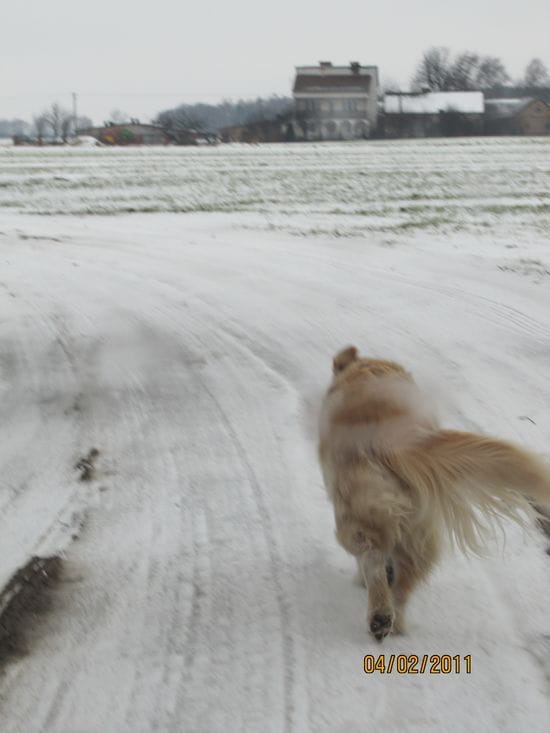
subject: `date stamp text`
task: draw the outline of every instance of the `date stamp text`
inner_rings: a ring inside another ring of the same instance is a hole
[[[365,655],[364,660],[364,673],[369,674],[390,674],[394,672],[401,674],[441,674],[445,675],[452,674],[472,674],[472,660],[471,655],[461,655],[437,654],[420,656],[413,654],[405,655],[381,654],[379,655]]]

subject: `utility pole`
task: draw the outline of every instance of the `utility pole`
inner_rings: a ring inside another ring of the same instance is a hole
[[[73,110],[73,116],[74,134],[76,138],[77,124],[77,94],[74,92],[72,92]]]

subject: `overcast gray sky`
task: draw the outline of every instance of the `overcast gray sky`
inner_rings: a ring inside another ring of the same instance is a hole
[[[86,4],[72,0],[6,0],[0,16],[0,118],[19,116],[28,119],[54,99],[69,107],[71,90],[79,94],[79,112],[100,122],[116,107],[144,120],[177,103],[290,93],[295,65],[314,63],[324,59],[343,64],[352,60],[378,65],[382,77],[406,84],[423,50],[432,45],[447,45],[456,51],[469,50],[502,57],[512,77],[520,76],[529,60],[538,55],[550,68],[550,0],[525,0],[513,3],[502,0],[462,0],[450,3],[437,0],[378,2],[351,0],[323,3],[318,0],[222,0],[218,2],[174,0],[97,0]]]

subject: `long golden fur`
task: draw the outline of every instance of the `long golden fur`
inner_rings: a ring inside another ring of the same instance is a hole
[[[543,514],[550,513],[550,470],[538,458],[519,447],[500,440],[464,432],[440,429],[422,394],[407,371],[395,362],[359,357],[356,347],[348,347],[334,357],[332,382],[323,401],[319,429],[319,455],[325,485],[334,507],[337,540],[356,559],[368,590],[368,626],[375,638],[381,641],[389,632],[402,633],[404,607],[415,586],[426,577],[438,559],[443,535],[446,531],[462,549],[478,550],[493,520],[505,516],[520,521],[533,512],[535,504]]]

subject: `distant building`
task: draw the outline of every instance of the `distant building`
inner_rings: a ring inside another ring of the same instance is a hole
[[[389,92],[384,96],[381,134],[386,138],[476,135],[483,132],[484,99],[481,91],[464,91],[435,92],[424,90],[420,92],[407,93],[403,92]]]
[[[541,99],[525,98],[494,98],[485,100],[485,133],[493,135],[528,135],[533,136],[550,135],[550,104]]]
[[[167,144],[173,141],[172,137],[169,134],[162,126],[152,124],[140,123],[136,121],[122,124],[107,124],[101,127],[93,127],[77,130],[77,135],[87,135],[95,138],[104,144],[111,145],[160,145]]]
[[[334,66],[328,61],[315,66],[297,66],[293,92],[295,107],[295,117],[289,132],[293,139],[302,140],[345,140],[369,138],[377,126],[378,70],[376,66],[363,66],[355,61],[346,66]]]

